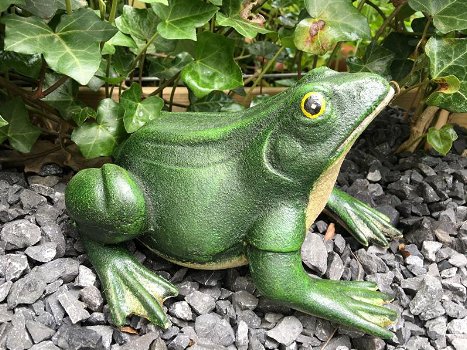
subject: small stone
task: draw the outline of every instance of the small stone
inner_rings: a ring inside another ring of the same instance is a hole
[[[93,271],[89,268],[83,265],[79,265],[79,272],[77,277],[75,281],[75,286],[84,287],[93,286],[96,280],[96,276]]]
[[[462,318],[464,319],[455,319],[449,322],[447,326],[447,331],[452,334],[467,334],[467,317]]]
[[[51,283],[55,281],[60,278],[66,283],[71,282],[78,275],[79,271],[79,263],[77,260],[70,258],[60,258],[49,262],[37,267],[37,272],[42,275],[46,283]]]
[[[10,292],[7,299],[8,306],[12,308],[20,304],[31,304],[37,301],[42,295],[46,287],[46,283],[43,279],[41,275],[32,272],[15,282],[11,288]]]
[[[46,205],[41,205],[37,210],[35,214],[36,222],[42,227],[49,223],[50,223],[54,224],[58,217],[61,213],[61,211],[56,208],[55,207],[48,204],[44,204]]]
[[[55,334],[55,330],[52,329],[38,322],[34,321],[27,321],[26,323],[26,327],[34,342],[35,343],[39,343],[45,340],[49,339]]]
[[[82,302],[83,301],[87,308],[93,311],[97,311],[100,310],[103,304],[103,298],[101,293],[99,289],[94,286],[88,286],[79,291],[79,296]]]
[[[7,281],[0,285],[0,302],[4,302],[3,301],[8,295],[12,285],[13,285],[13,282],[11,281]]]
[[[411,255],[406,258],[406,260],[407,268],[416,276],[425,275],[427,272],[426,268],[423,265],[423,261],[420,257],[412,255]]]
[[[85,304],[79,301],[69,292],[65,292],[57,296],[58,300],[70,318],[73,324],[77,323],[79,321],[87,319],[90,315],[84,308]]]
[[[28,210],[32,209],[36,209],[39,206],[46,203],[47,202],[46,198],[28,189],[24,189],[21,193],[20,196],[20,200],[22,204],[23,209]]]
[[[421,285],[420,290],[416,294],[414,298],[410,303],[410,310],[414,315],[418,315],[424,311],[427,307],[433,304],[441,299],[443,292],[441,282],[436,278],[429,275],[426,275]]]
[[[86,329],[90,329],[90,330],[94,331],[100,335],[102,340],[102,345],[103,345],[105,349],[110,349],[113,333],[114,331],[112,327],[104,325],[99,325],[95,326],[87,326]]]
[[[430,320],[443,315],[445,314],[445,311],[441,302],[439,301],[433,302],[435,303],[429,305],[418,315],[421,320],[425,321]]]
[[[60,350],[59,348],[54,345],[52,341],[44,341],[42,342],[34,345],[28,350]]]
[[[206,314],[212,311],[216,307],[215,299],[209,295],[198,291],[195,291],[186,296],[186,300],[190,305],[199,315]]]
[[[322,237],[317,234],[313,233],[309,233],[306,237],[302,245],[301,250],[301,254],[303,261],[309,268],[323,276],[327,269],[327,250]]]
[[[418,186],[418,192],[422,197],[424,199],[425,203],[430,203],[437,202],[441,200],[437,193],[436,192],[429,184],[425,182],[421,182]]]
[[[341,234],[336,234],[334,238],[334,246],[335,250],[338,254],[342,254],[344,251],[346,244],[345,239],[343,238]]]
[[[237,313],[237,321],[239,321],[243,320],[247,324],[250,329],[255,329],[260,327],[261,323],[261,318],[257,315],[251,310],[242,310],[238,312]]]
[[[170,314],[182,320],[184,320],[188,321],[193,320],[193,315],[191,309],[189,305],[186,301],[178,301],[180,302],[176,302],[170,306],[169,311]]]
[[[239,350],[246,350],[248,347],[249,340],[248,339],[248,325],[242,320],[238,322],[238,324],[236,334],[236,339],[235,344]]]
[[[25,251],[25,254],[29,256],[30,258],[39,262],[48,262],[52,260],[56,255],[56,247],[57,247],[56,243],[52,242],[47,242],[36,246],[32,246],[28,247]]]
[[[463,318],[467,316],[467,309],[462,305],[454,302],[450,300],[444,300],[442,303],[447,315],[453,318],[459,318],[457,319]]]
[[[24,219],[20,219],[12,222],[6,223],[0,233],[0,238],[6,242],[7,242],[7,249],[19,249],[28,247],[33,245],[37,243],[41,238],[41,233],[40,228],[36,225]]]
[[[429,320],[425,323],[425,327],[427,330],[427,334],[429,338],[435,340],[445,336],[446,335],[447,325],[447,319],[445,316],[441,316],[436,318]]]
[[[238,291],[233,294],[232,301],[234,307],[238,307],[242,310],[251,309],[249,310],[254,310],[258,304],[258,298],[246,291]]]
[[[328,256],[328,268],[326,273],[326,277],[331,280],[340,280],[344,271],[344,265],[342,260],[338,254],[333,252],[331,252]]]
[[[429,341],[428,338],[424,337],[416,336],[412,336],[405,345],[406,349],[421,350],[434,350]]]
[[[422,253],[425,258],[426,259],[431,262],[437,261],[436,260],[436,254],[441,247],[442,247],[442,243],[434,241],[424,241],[422,245]]]
[[[282,319],[274,328],[266,332],[268,336],[272,338],[278,342],[287,346],[293,343],[302,331],[303,327],[300,321],[296,317],[292,316],[287,316]]]
[[[196,318],[195,323],[195,330],[197,334],[200,338],[205,338],[216,344],[224,346],[228,346],[234,343],[235,339],[235,334],[232,328],[227,320],[221,318],[217,314],[212,313],[208,314],[203,314]]]
[[[188,347],[190,343],[190,339],[186,334],[180,333],[166,346],[170,350],[183,350]]]
[[[53,336],[52,341],[58,346],[63,349],[70,350],[86,350],[90,349],[97,350],[104,350],[104,347],[102,343],[102,336],[95,331],[91,329],[86,328],[75,325],[69,325],[65,324],[60,327],[57,333]],[[128,348],[131,349],[139,349],[135,347],[136,348]]]
[[[12,326],[7,333],[6,347],[11,350],[17,350],[28,349],[32,346],[32,342],[26,330],[25,325],[25,318],[22,313],[18,313],[14,315],[11,322]]]
[[[418,163],[417,166],[422,172],[425,176],[435,176],[437,175],[435,171],[429,166],[423,163]]]
[[[220,300],[216,302],[216,313],[222,316],[223,317],[235,319],[236,317],[235,311],[233,306],[230,301],[226,300]]]
[[[328,342],[326,348],[330,350],[335,349],[335,350],[344,349],[351,349],[352,347],[351,342],[349,336],[345,335],[334,337]]]
[[[4,255],[0,255],[0,277],[4,277],[6,281],[17,280],[24,272],[29,270],[29,266],[28,261],[26,256],[22,254],[8,254]]]
[[[385,348],[385,343],[382,339],[370,336],[364,335],[366,336],[355,338],[352,340],[353,344],[357,350],[384,350]]]
[[[48,242],[52,242],[56,243],[56,258],[63,257],[65,253],[66,245],[65,239],[60,226],[55,223],[48,222],[40,226],[44,234],[44,239]]]
[[[369,172],[368,173],[366,177],[369,181],[376,182],[380,181],[382,177],[380,171],[377,169],[374,170]]]
[[[383,273],[388,271],[388,268],[382,259],[377,256],[373,254],[368,253],[365,249],[362,248],[357,251],[357,256],[366,273],[369,274],[373,274],[379,272]]]
[[[193,292],[198,290],[199,288],[199,284],[198,282],[188,281],[184,281],[177,285],[177,287],[179,291],[179,295],[186,297],[187,296]]]
[[[467,264],[467,256],[463,254],[457,253],[449,259],[449,263],[454,266],[459,267],[466,266]]]

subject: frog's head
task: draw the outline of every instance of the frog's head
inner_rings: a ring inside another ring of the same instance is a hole
[[[369,73],[339,73],[326,68],[320,68],[303,77],[287,94],[287,99],[282,110],[276,129],[270,136],[267,157],[272,168],[278,174],[295,182],[297,181],[306,184],[312,184],[323,174],[328,170],[338,168],[332,173],[336,176],[343,159],[350,148],[361,133],[376,116],[390,101],[394,93],[388,82],[378,75]]]

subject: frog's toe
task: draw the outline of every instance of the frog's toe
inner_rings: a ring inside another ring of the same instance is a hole
[[[334,188],[327,205],[331,212],[330,215],[335,217],[361,244],[366,246],[370,243],[375,243],[382,246],[388,246],[388,239],[395,239],[403,237],[401,232],[392,226],[389,218],[385,215],[361,201],[352,197],[344,192]]]
[[[124,325],[128,316],[133,315],[137,315],[146,318],[151,322],[163,328],[169,327],[170,323],[163,308],[163,301],[168,298],[178,294],[176,287],[166,280],[148,269],[142,265],[130,254],[124,249],[117,246],[107,246],[91,241],[84,241],[85,247],[90,258],[100,278],[110,309],[112,319],[115,325],[120,326]]]

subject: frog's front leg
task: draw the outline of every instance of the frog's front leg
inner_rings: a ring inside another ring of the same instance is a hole
[[[285,303],[298,310],[348,326],[382,338],[392,338],[393,334],[383,327],[390,325],[397,316],[395,312],[382,306],[386,302],[392,298],[384,294],[376,291],[376,283],[360,281],[335,281],[312,278],[304,270],[300,254],[300,247],[303,241],[305,233],[305,218],[300,206],[284,205],[274,210],[256,224],[249,238],[248,255],[251,274],[259,291],[268,298]]]
[[[168,297],[177,295],[177,291],[174,286],[139,263],[120,243],[132,239],[145,232],[147,228],[147,208],[142,191],[132,177],[125,169],[113,164],[107,164],[99,169],[86,169],[79,172],[71,179],[66,190],[66,203],[69,214],[76,222],[85,248],[90,260],[98,274],[109,305],[114,323],[119,326],[124,324],[126,317],[132,314],[141,316],[162,327],[166,327],[170,324],[162,307],[163,301]]]
[[[393,239],[402,237],[401,232],[392,226],[388,217],[361,201],[353,197],[341,190],[334,188],[330,196],[326,205],[327,208],[326,213],[333,217],[351,233],[362,245],[367,246],[369,242],[373,242],[383,246],[388,246],[388,241],[386,237]]]

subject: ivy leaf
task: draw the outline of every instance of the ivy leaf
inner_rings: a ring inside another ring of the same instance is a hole
[[[8,125],[8,123],[0,114],[0,128],[6,125]],[[0,143],[2,142],[4,141],[0,141]]]
[[[221,91],[214,91],[202,98],[198,99],[194,96],[190,96],[190,105],[187,111],[202,112],[215,112],[224,111],[241,110],[245,108],[236,102],[228,95]]]
[[[351,72],[370,72],[378,74],[390,78],[390,66],[392,61],[394,60],[395,54],[391,51],[383,47],[376,44],[374,44],[367,47],[363,59],[361,59],[354,57],[349,58],[347,62]]]
[[[219,9],[215,6],[200,0],[192,0],[188,1],[184,0],[169,0],[169,6],[155,3],[152,8],[161,20],[157,27],[159,34],[166,39],[188,39],[196,41],[196,28],[202,26],[210,20]]]
[[[180,72],[183,67],[190,63],[193,59],[191,55],[186,52],[178,53],[174,58],[170,59],[163,57],[148,57],[149,65],[148,71],[150,76],[155,76],[161,79],[170,79]]]
[[[153,120],[159,116],[165,102],[159,96],[152,96],[141,101],[142,89],[140,85],[136,83],[133,83],[130,88],[123,92],[121,96],[120,103],[124,110],[124,115],[123,119],[125,128],[128,133],[133,133],[150,121]]]
[[[86,123],[74,129],[70,139],[78,145],[81,152],[85,158],[94,158],[100,156],[110,156],[117,145],[125,135],[123,124],[123,111],[119,105],[114,101],[110,99],[103,99],[100,103],[97,109],[97,113],[96,122]]]
[[[71,77],[83,85],[87,84],[99,67],[101,57],[99,45],[101,41],[107,41],[116,33],[116,29],[107,22],[101,21],[91,9],[80,9],[69,15],[63,15],[54,31],[43,21],[35,17],[22,17],[15,15],[9,15],[2,18],[2,22],[6,24],[5,50],[28,54],[43,54],[46,61],[52,70]]]
[[[96,119],[97,115],[96,111],[93,108],[89,107],[83,107],[79,105],[76,104],[67,109],[67,119],[71,119],[79,126],[83,125],[85,121],[91,118]]]
[[[437,106],[448,110],[452,112],[467,112],[467,38],[460,39],[454,38],[439,38],[433,37],[428,40],[425,47],[425,51],[430,61],[430,74],[434,82],[440,83],[439,88],[428,97],[427,104]]]
[[[153,4],[154,3],[162,3],[160,4],[168,5],[168,0],[139,0],[140,2]]]
[[[126,5],[123,8],[123,14],[117,18],[116,18],[115,22],[118,29],[125,34],[129,34],[133,39],[137,39],[141,40],[145,42],[149,40],[154,34],[158,23],[158,19],[152,10],[148,9],[139,9]]]
[[[270,31],[260,26],[245,18],[247,14],[242,14],[242,8],[243,0],[224,0],[222,7],[222,12],[218,12],[216,16],[217,23],[222,26],[228,26],[232,27],[240,34],[245,37],[249,38],[253,38],[259,33],[265,34],[270,32]]]
[[[444,156],[448,153],[452,146],[452,144],[458,137],[458,136],[454,129],[452,125],[448,124],[439,129],[439,130],[433,127],[429,128],[427,135],[427,140],[430,145],[438,152]]]
[[[0,143],[8,139],[11,146],[15,149],[20,152],[26,153],[30,152],[33,145],[41,133],[39,129],[30,122],[28,113],[23,101],[19,98],[14,98],[0,105],[0,114],[8,124],[0,127]]]
[[[234,45],[233,41],[221,35],[208,32],[204,32],[199,35],[199,40],[196,46],[195,60],[182,69],[181,78],[194,93],[199,98],[204,96],[213,90],[221,90],[232,89],[243,85],[242,74],[241,70],[233,58]]]
[[[370,29],[366,17],[359,13],[349,0],[331,0],[327,1],[317,0],[305,0],[305,6],[309,14],[313,18],[306,18],[299,22],[295,31],[294,42],[296,47],[300,50],[314,54],[321,55],[333,49],[336,43],[342,41],[353,41],[370,37]]]
[[[0,67],[0,72],[6,72],[9,70],[13,70],[22,75],[33,78],[38,78],[41,69],[42,63],[42,59],[39,54],[31,55],[22,54],[14,52],[8,51],[0,51],[0,61],[2,64]]]
[[[6,11],[11,5],[25,5],[25,0],[0,0],[0,12]]]
[[[433,17],[433,23],[438,30],[444,34],[453,31],[467,29],[467,2],[464,0],[409,0],[408,3],[412,9],[423,12]]]
[[[23,9],[38,17],[45,19],[48,19],[54,16],[57,10],[66,10],[66,0],[46,0],[48,1],[40,0],[25,0],[25,4],[20,6]],[[83,0],[71,0],[72,10],[75,10],[87,6],[87,2]]]
[[[104,45],[101,53],[102,55],[111,54],[113,55],[115,52],[115,46],[119,46],[133,48],[137,48],[137,45],[131,36],[126,35],[120,31],[118,31],[111,39],[104,43]]]
[[[57,109],[64,118],[67,118],[68,114],[68,109],[75,104],[76,97],[78,92],[78,85],[72,80],[68,79],[65,83],[60,86],[55,90],[43,98],[47,103]],[[60,79],[60,75],[56,74],[46,74],[45,76],[43,89],[45,90],[53,84],[59,79]]]

